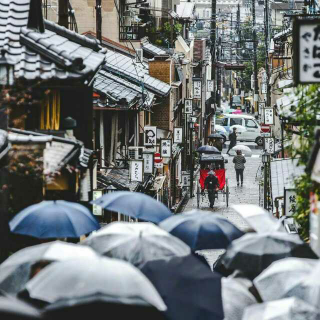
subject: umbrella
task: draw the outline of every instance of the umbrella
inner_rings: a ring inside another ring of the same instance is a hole
[[[247,131],[245,127],[241,125],[234,125],[230,127],[230,132],[232,132],[234,127],[235,128],[236,128],[238,133],[242,133],[246,131]]]
[[[221,153],[216,147],[208,145],[204,145],[204,146],[199,147],[196,151],[200,153],[204,153],[217,154],[221,154]]]
[[[235,278],[229,277],[227,278],[222,278],[221,282],[222,290],[222,298],[225,320],[241,320],[245,308],[250,305],[258,303],[253,294],[249,291],[252,286],[252,282],[250,280],[243,278]]]
[[[136,305],[143,305],[147,304],[153,306],[161,311],[165,311],[167,308],[157,291],[149,280],[136,268],[130,264],[124,261],[98,256],[94,258],[82,258],[52,263],[28,282],[25,287],[30,299],[34,299],[50,303],[57,303],[60,299],[60,307],[71,305],[82,304],[97,301],[103,301],[110,303]]]
[[[80,243],[91,247],[102,255],[125,260],[136,266],[140,265],[146,261],[159,259],[167,257],[188,255],[191,252],[189,247],[179,239],[175,237],[151,223],[136,223],[114,222],[94,233]]]
[[[248,146],[239,144],[235,146],[230,150],[233,155],[236,155],[236,151],[239,150],[241,150],[243,155],[249,157],[253,156],[252,155],[252,152],[250,148]]]
[[[107,210],[119,212],[125,215],[133,217],[139,219],[152,222],[157,223],[171,216],[172,214],[170,210],[163,204],[159,202],[147,195],[140,193],[136,192],[122,191],[119,191],[107,194],[106,194],[98,199],[92,202],[92,203],[100,206]]]
[[[269,212],[260,207],[256,205],[248,204],[244,204],[242,205],[233,205],[232,208],[243,217],[246,221],[256,232],[261,233],[265,232],[269,233],[275,231],[286,232],[282,225],[280,221],[272,216]]]
[[[214,134],[211,134],[207,137],[210,138],[214,138],[223,139],[223,136],[217,133],[212,133]]]
[[[193,255],[169,258],[160,260],[149,261],[141,267],[141,271],[149,278],[163,298],[168,308],[166,314],[168,319],[180,320],[192,320],[196,319],[207,320],[215,320],[224,319],[221,296],[221,276],[213,272]]]
[[[46,201],[27,207],[14,217],[9,223],[10,229],[13,233],[32,236],[38,238],[77,238],[100,228],[99,224],[87,208],[77,203],[74,203],[60,200],[58,201]]]
[[[221,215],[214,215],[210,212],[192,210],[192,211],[173,216],[163,221],[159,226],[173,235],[177,237],[189,245],[193,251],[205,249],[224,249],[234,240],[242,236],[243,232],[236,227],[229,221]]]
[[[21,320],[40,319],[41,315],[40,311],[36,308],[32,306],[21,300],[9,295],[4,295],[6,296],[0,296],[0,318],[6,320]]]
[[[242,319],[245,320],[257,320],[255,319],[264,320],[320,320],[320,315],[319,310],[305,302],[294,297],[292,298],[284,299],[250,306],[245,309],[244,314]]]
[[[66,260],[79,257],[95,257],[96,253],[90,248],[84,247],[77,245],[59,241],[55,241],[25,248],[13,254],[0,265],[0,289],[1,289],[9,293],[15,294],[19,292],[29,280],[32,267],[35,263],[42,261],[49,262]]]
[[[223,256],[221,262],[228,271],[239,270],[250,279],[254,279],[256,277],[273,262],[288,257],[297,257],[318,259],[317,257],[308,244],[301,241],[298,235],[289,234],[282,232],[273,232],[269,234],[267,233],[254,233],[246,234],[239,239],[234,240],[228,248],[226,252]]]
[[[315,267],[315,266],[320,263],[316,260],[311,259],[293,258],[285,258],[287,259],[282,259],[273,263],[256,278],[253,280],[254,284],[263,300],[264,301],[270,301],[280,299],[286,296],[287,291],[288,292],[298,284],[305,278],[306,274],[310,274]]]
[[[216,131],[222,133],[227,134],[227,130],[222,126],[220,125],[215,125],[215,127],[214,127]]]
[[[242,114],[242,110],[236,109],[238,110],[235,110],[231,113],[234,114]]]

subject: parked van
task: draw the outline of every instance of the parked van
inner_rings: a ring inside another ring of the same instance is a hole
[[[256,119],[252,116],[246,115],[224,114],[221,116],[216,118],[216,122],[215,123],[222,126],[226,129],[229,134],[230,132],[230,127],[234,125],[240,125],[246,128],[246,131],[242,133],[238,132],[238,141],[252,141],[256,143],[260,146],[264,145],[263,144],[263,139],[261,135],[262,131],[260,126]]]

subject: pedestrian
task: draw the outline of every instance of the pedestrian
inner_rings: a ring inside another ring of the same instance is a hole
[[[229,152],[237,143],[237,135],[236,130],[237,130],[235,126],[233,129],[233,131],[229,136],[229,138],[230,142],[229,147],[227,151],[227,154],[230,155]]]
[[[217,177],[216,176],[215,172],[211,170],[208,174],[208,176],[206,177],[204,185],[205,185],[205,189],[209,190],[208,191],[208,197],[210,204],[210,208],[213,208],[215,200],[215,194],[219,187],[219,182]]]
[[[238,150],[236,151],[237,155],[233,158],[233,162],[235,165],[236,174],[237,186],[239,186],[239,181],[241,181],[241,186],[243,186],[243,172],[245,168],[244,163],[246,163],[246,159],[245,158],[242,154],[242,150]]]

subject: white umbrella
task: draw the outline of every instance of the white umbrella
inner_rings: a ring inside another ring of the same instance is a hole
[[[275,218],[267,211],[260,207],[256,205],[250,204],[234,205],[233,204],[232,208],[243,217],[246,221],[256,232],[260,233],[267,232],[279,231],[286,232],[282,225],[281,221]]]
[[[230,127],[230,132],[232,132],[234,127],[235,128],[238,130],[236,131],[242,133],[246,131],[247,131],[245,127],[241,125],[234,125]]]
[[[217,132],[221,132],[225,134],[227,134],[227,130],[222,126],[220,125],[215,125],[215,127],[214,127]]]
[[[237,145],[230,150],[231,154],[232,155],[236,155],[236,151],[239,150],[241,150],[243,155],[249,157],[253,156],[252,155],[252,152],[250,148],[248,146],[240,144]]]

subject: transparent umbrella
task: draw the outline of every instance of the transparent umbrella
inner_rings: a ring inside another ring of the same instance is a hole
[[[241,151],[243,155],[247,157],[251,157],[252,156],[252,152],[250,148],[248,146],[240,144],[239,144],[235,146],[230,150],[230,154],[232,155],[236,155],[236,153],[239,149]]]
[[[218,133],[222,133],[227,134],[227,130],[222,126],[220,125],[215,125],[215,129]]]
[[[232,132],[233,128],[236,128],[237,130],[237,132],[241,132],[241,133],[246,131],[246,128],[244,126],[238,125],[234,125],[230,127],[230,132]]]

